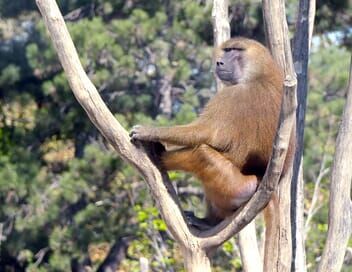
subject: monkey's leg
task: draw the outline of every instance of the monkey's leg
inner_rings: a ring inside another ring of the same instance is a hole
[[[188,148],[163,153],[162,158],[162,162],[166,170],[181,170],[191,172],[197,175],[201,179],[207,194],[208,192],[211,199],[214,194],[214,197],[223,196],[227,200],[231,197],[232,205],[238,207],[249,199],[253,194],[257,186],[258,181],[256,176],[252,175],[243,175],[237,167],[229,160],[219,152],[205,144],[204,144],[194,149]]]
[[[185,148],[185,149],[164,153],[162,159],[164,166],[167,170],[182,170],[195,173],[201,179],[205,190],[206,197],[209,203],[208,214],[206,220],[209,224],[214,225],[218,223],[222,219],[232,214],[234,210],[247,201],[252,196],[256,189],[258,181],[256,176],[252,175],[243,175],[237,167],[229,160],[220,153],[207,145],[202,145],[194,149]]]
[[[258,181],[257,177],[254,175],[243,175],[238,167],[237,167],[228,159],[219,152],[212,148],[206,145],[201,145],[199,148],[199,157],[207,167],[200,172],[200,177],[203,181],[206,190],[209,189],[210,193],[209,197],[211,201],[213,192],[215,198],[221,196],[226,198],[226,200],[231,199],[232,206],[238,207],[248,200],[252,196],[256,189]]]
[[[195,148],[184,148],[176,150],[169,151],[162,154],[162,163],[163,167],[167,170],[180,170],[188,172],[192,172],[196,174],[195,172],[197,168],[201,167],[201,162],[199,157]],[[185,216],[188,224],[200,230],[205,230],[209,229],[213,226],[216,225],[215,222],[209,222],[208,218],[200,218],[196,217],[192,211],[184,211]],[[205,201],[207,202],[207,214],[209,214],[210,205],[209,201]],[[214,219],[214,216],[211,218]],[[220,222],[221,220],[216,221]]]
[[[161,157],[162,165],[166,170],[180,170],[188,172],[193,172],[200,163],[199,160],[196,155],[196,149],[194,148],[183,148],[181,149],[164,152]]]

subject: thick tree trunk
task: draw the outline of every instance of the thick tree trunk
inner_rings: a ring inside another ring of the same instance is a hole
[[[187,272],[211,272],[211,268],[210,261],[205,251],[200,248],[195,248],[191,249],[184,249],[183,252],[185,268]]]

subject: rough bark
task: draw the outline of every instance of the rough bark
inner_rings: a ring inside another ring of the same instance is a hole
[[[190,248],[186,249],[183,250],[183,254],[186,272],[201,272],[205,271],[206,272],[211,271],[210,266],[210,262],[206,252],[200,247],[200,244],[194,244],[195,248],[191,249]],[[199,248],[195,250],[198,246]]]
[[[275,213],[278,217],[275,226],[272,226],[275,233],[274,238],[270,240],[266,240],[266,250],[264,260],[264,271],[276,272],[274,271],[282,272],[291,270],[291,257],[292,253],[291,236],[291,232],[290,211],[290,184],[292,176],[292,170],[286,173],[280,181],[278,196],[278,209]],[[273,0],[262,0],[265,30],[269,48],[274,58],[284,71],[285,77],[290,79],[293,83],[291,90],[296,100],[296,77],[294,69],[290,44],[289,40],[288,29],[285,10],[285,2],[282,0],[277,1]],[[285,92],[290,91],[285,86]]]
[[[347,98],[337,138],[336,147],[331,176],[329,204],[329,216],[327,240],[325,245],[323,254],[318,268],[318,272],[336,272],[341,270],[348,241],[352,232],[352,213],[351,192],[352,170],[351,164],[352,158],[352,71],[352,57],[351,59],[350,74],[347,92]]]
[[[297,102],[296,125],[295,145],[296,149],[293,167],[293,173],[291,185],[291,200],[292,252],[292,271],[306,271],[306,266],[304,240],[305,235],[304,230],[304,191],[303,169],[301,165],[304,145],[303,141],[304,137],[305,117],[308,87],[308,64],[310,44],[313,30],[315,10],[315,0],[300,0],[297,20],[296,25],[296,30],[293,42],[293,57],[294,65],[297,76]]]
[[[228,11],[228,0],[214,0],[213,2],[212,15],[213,31],[214,43],[214,47],[217,47],[230,38],[230,29]],[[224,86],[220,79],[218,79],[215,75],[216,83],[216,87],[218,91],[222,89]],[[215,60],[213,60],[214,65],[215,64]]]
[[[238,237],[239,243],[238,241],[243,270],[245,272],[258,272],[263,271],[263,265],[261,255],[260,256],[257,240],[255,224],[254,220],[239,232]]]

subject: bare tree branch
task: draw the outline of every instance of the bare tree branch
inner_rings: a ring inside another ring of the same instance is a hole
[[[310,52],[310,48],[313,34],[314,29],[314,25],[316,9],[316,0],[309,0],[309,8],[308,15],[309,33],[308,43],[309,45],[309,50]]]
[[[276,271],[281,272],[286,271],[290,271],[291,267],[292,248],[291,231],[291,225],[290,216],[287,216],[290,212],[291,199],[290,194],[290,188],[292,173],[292,168],[290,168],[280,181],[280,185],[278,194],[279,210],[275,213],[277,216],[277,224],[273,227],[275,234],[270,240],[266,239],[266,250],[264,260],[264,271]],[[278,64],[283,68],[286,78],[290,79],[292,83],[291,89],[285,86],[285,92],[291,91],[294,97],[293,100],[296,100],[296,75],[294,70],[287,23],[285,9],[285,1],[281,0],[262,0],[263,12],[268,46]],[[296,130],[294,126],[292,133]],[[292,118],[294,123],[295,117]]]
[[[339,130],[336,145],[336,149],[332,168],[330,189],[329,206],[329,213],[328,234],[327,239],[322,257],[318,267],[318,272],[323,272],[327,271],[331,272],[340,271],[342,266],[347,244],[352,232],[352,206],[350,192],[351,194],[352,170],[351,164],[352,158],[352,72],[352,56],[351,58],[350,73],[345,107],[342,117],[342,121]]]
[[[305,234],[308,233],[310,227],[310,223],[313,217],[318,210],[318,209],[322,206],[318,205],[318,199],[320,191],[320,185],[321,181],[329,172],[330,168],[326,168],[326,156],[325,153],[322,159],[318,176],[315,181],[315,184],[312,198],[311,202],[307,215],[305,223]]]
[[[168,226],[169,230],[180,245],[185,255],[200,248],[199,239],[192,235],[184,219],[176,199],[170,196],[175,194],[169,183],[166,176],[161,174],[157,168],[152,162],[142,148],[138,148],[131,144],[128,134],[118,122],[103,102],[96,89],[85,72],[80,62],[75,48],[58,7],[55,1],[47,0],[37,0],[36,2],[44,19],[45,24],[48,30],[65,72],[71,88],[75,96],[88,115],[90,119],[108,141],[122,157],[126,161],[135,167],[145,179],[149,187],[159,209]],[[210,263],[204,251],[200,251],[198,254],[201,258],[197,264],[204,271],[210,271]],[[192,272],[193,263],[186,259],[186,266]]]
[[[213,28],[214,46],[215,48],[219,46],[224,42],[230,38],[230,28],[228,12],[228,0],[213,0],[212,17]],[[222,89],[224,86],[220,79],[219,79],[215,76],[216,83],[216,87],[218,91]],[[214,65],[215,63],[215,59],[213,59]]]
[[[291,204],[292,248],[292,271],[306,271],[306,261],[304,241],[305,241],[304,226],[304,185],[302,161],[303,150],[304,146],[303,141],[304,137],[305,117],[308,87],[308,65],[309,53],[313,29],[314,24],[315,6],[315,0],[300,0],[295,35],[293,41],[293,59],[298,82],[297,87],[297,99],[298,103],[296,117],[296,132],[295,139],[296,149],[293,167],[293,173],[291,187]]]
[[[246,272],[258,272],[263,271],[263,264],[261,256],[259,250],[257,240],[255,224],[255,220],[253,220],[244,228],[239,232],[238,237],[239,242],[238,243],[241,256],[243,271]]]

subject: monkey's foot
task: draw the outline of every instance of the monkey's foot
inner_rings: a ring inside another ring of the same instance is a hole
[[[185,217],[188,224],[193,227],[201,231],[208,230],[213,227],[209,222],[207,222],[206,218],[200,218],[196,217],[192,211],[184,211]]]

